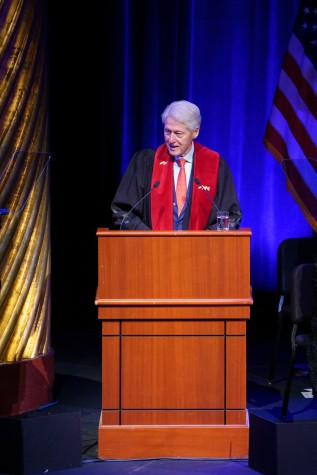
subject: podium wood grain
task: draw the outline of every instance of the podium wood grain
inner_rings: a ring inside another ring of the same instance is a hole
[[[98,286],[96,300],[98,315],[102,323],[102,407],[99,429],[99,458],[202,457],[235,458],[248,456],[248,420],[246,406],[246,325],[252,300],[250,293],[250,230],[222,232],[206,231],[158,232],[114,231],[98,229]]]

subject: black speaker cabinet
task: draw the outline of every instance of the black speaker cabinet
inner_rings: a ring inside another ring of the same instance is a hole
[[[249,467],[257,471],[266,475],[297,475],[301,474],[310,475],[317,475],[317,420],[309,420],[285,422],[268,418],[265,414],[249,413]]]
[[[35,411],[21,415],[0,418],[0,472],[28,475],[53,471],[81,466],[81,421],[80,412],[66,413],[46,410],[40,411]]]

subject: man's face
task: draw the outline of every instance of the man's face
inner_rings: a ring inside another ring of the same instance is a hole
[[[192,140],[198,136],[199,130],[199,126],[196,127],[195,131],[191,131],[182,123],[175,120],[171,118],[167,118],[165,122],[164,129],[164,137],[166,145],[169,151],[170,155],[175,156],[184,156],[189,152],[191,148]]]

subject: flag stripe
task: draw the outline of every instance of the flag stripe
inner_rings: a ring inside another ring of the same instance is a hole
[[[282,161],[284,157],[288,156],[287,150],[287,146],[284,140],[277,130],[273,127],[271,123],[268,123],[266,129],[264,140],[264,144],[271,154],[280,161]]]
[[[281,90],[277,90],[274,100],[274,105],[275,103],[277,109],[280,111],[284,118],[287,117],[288,122],[288,126],[295,139],[300,146],[305,156],[310,157],[317,156],[317,148],[303,123],[300,119],[301,114],[297,114],[291,104]],[[297,158],[297,156],[292,156],[290,148],[288,157]],[[309,131],[314,131],[315,127],[312,127],[310,123]],[[317,133],[317,126],[316,128],[316,135]]]
[[[270,117],[270,121],[267,126],[264,141],[265,144],[274,157],[280,161],[285,158],[295,158],[293,159],[307,158],[302,148],[288,127],[287,120],[278,108],[274,106]],[[284,135],[279,131],[283,129]],[[273,149],[277,152],[277,154],[273,153]]]
[[[292,160],[293,165],[297,168],[302,178],[305,182],[310,188],[315,196],[317,196],[317,160],[302,158],[304,159]]]
[[[308,57],[306,57],[303,45],[295,33],[291,37],[288,49],[285,56],[289,53],[299,66],[301,70],[301,75],[307,82],[313,90],[315,95],[317,94],[316,74],[316,70],[314,65]]]
[[[317,0],[302,0],[283,62],[279,79],[264,136],[264,143],[268,151],[281,163],[286,176],[287,187],[312,227],[317,233]]]
[[[299,66],[291,55],[287,53],[285,58],[284,69],[285,73],[281,70],[281,74],[279,87],[284,90],[287,96],[287,92],[288,90],[290,95],[292,92],[292,97],[302,106],[306,109],[308,109],[308,113],[311,113],[314,118],[317,119],[317,99],[316,95],[311,86],[302,75]]]
[[[301,190],[300,197],[298,194],[298,199],[303,203],[308,213],[317,218],[317,203],[316,196],[303,179],[301,174],[295,165],[293,161],[286,159],[287,165],[283,166],[284,170],[289,181],[294,190]]]

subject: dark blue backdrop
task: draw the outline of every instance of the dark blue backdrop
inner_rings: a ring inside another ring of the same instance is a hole
[[[108,63],[113,79],[110,103],[109,94],[105,94],[104,111],[115,110],[116,119],[113,124],[116,129],[114,144],[109,136],[104,146],[120,164],[120,173],[124,170],[134,151],[140,148],[155,146],[163,142],[162,126],[160,115],[165,106],[173,100],[187,99],[199,105],[203,119],[201,132],[198,140],[205,145],[220,152],[229,163],[233,172],[243,211],[242,227],[252,228],[251,253],[251,275],[253,287],[265,290],[276,289],[276,253],[279,242],[286,237],[308,235],[313,231],[286,189],[284,173],[281,167],[266,150],[263,144],[263,137],[282,63],[299,5],[299,0],[175,0],[129,1],[116,1],[116,7],[112,12],[112,21],[107,26],[114,35],[112,39],[113,46]],[[103,177],[109,184],[118,182],[118,173]]]
[[[95,266],[92,288],[95,288],[96,266],[95,257],[81,251],[91,242],[96,246],[95,230],[110,225],[110,203],[122,174],[134,152],[140,148],[157,146],[164,140],[160,115],[167,104],[173,100],[186,99],[199,104],[203,119],[199,142],[218,151],[231,165],[243,211],[242,227],[252,228],[251,251],[251,276],[253,288],[265,291],[276,290],[276,255],[278,244],[286,237],[311,235],[313,231],[286,188],[283,170],[263,146],[263,137],[282,63],[299,5],[299,0],[118,0],[110,3],[92,2],[89,9],[80,9],[77,2],[55,1],[50,4],[52,117],[52,154],[53,184],[53,220],[63,220],[64,216],[54,204],[57,194],[72,212],[74,221],[80,224],[82,230],[76,237],[81,256]],[[76,259],[73,240],[65,257],[73,253]],[[73,140],[70,136],[70,123],[77,133]],[[66,238],[63,230],[63,245]]]

